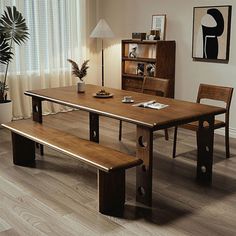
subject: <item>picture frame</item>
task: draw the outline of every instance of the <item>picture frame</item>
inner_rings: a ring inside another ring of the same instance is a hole
[[[129,58],[137,58],[139,53],[139,51],[138,44],[129,44],[129,48],[128,55]]]
[[[213,62],[222,62],[227,63],[229,59],[230,39],[231,22],[232,6],[228,5],[221,6],[211,6],[193,7],[193,20],[192,43],[192,56],[193,60]]]
[[[142,76],[144,75],[145,65],[144,63],[137,63],[137,72],[136,70],[137,74],[137,75]]]
[[[154,77],[156,73],[156,67],[155,63],[148,63],[146,66],[146,75],[150,77]]]
[[[151,30],[160,30],[160,40],[165,40],[166,34],[166,14],[154,14],[156,15],[152,15],[152,19]]]

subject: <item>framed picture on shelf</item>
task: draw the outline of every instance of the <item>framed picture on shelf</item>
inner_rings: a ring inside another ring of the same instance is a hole
[[[231,20],[231,16],[232,6],[206,6],[202,7],[194,7],[193,12],[193,23],[192,46],[192,55],[193,59],[197,60],[218,62],[222,61],[228,61],[229,59],[230,36]]]
[[[128,57],[131,58],[137,58],[138,56],[138,44],[129,44],[129,48]]]
[[[144,74],[144,70],[145,66],[144,63],[137,63],[137,75],[143,76]]]
[[[146,65],[146,72],[147,76],[152,77],[156,76],[155,75],[155,64],[154,63],[150,63]]]
[[[166,28],[166,14],[159,14],[155,15],[152,15],[152,21],[151,30],[156,30],[160,31],[160,40],[165,40]]]

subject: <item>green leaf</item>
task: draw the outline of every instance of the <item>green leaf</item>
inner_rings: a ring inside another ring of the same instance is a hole
[[[74,61],[70,59],[68,59],[66,60],[72,64],[72,74],[75,75],[75,76],[80,78],[80,80],[87,75],[87,69],[89,68],[87,64],[88,64],[89,60],[84,61],[82,65],[81,64],[81,68],[79,68],[78,64]]]
[[[25,42],[29,37],[28,28],[26,24],[25,20],[22,15],[16,8],[14,5],[12,9],[9,5],[0,19],[0,32],[5,35],[5,36],[7,40],[11,40],[12,39],[16,44],[20,45],[20,44]]]
[[[10,47],[4,36],[4,35],[1,34],[0,37],[0,63],[5,64],[7,64],[12,58],[13,53],[11,53],[10,48]]]

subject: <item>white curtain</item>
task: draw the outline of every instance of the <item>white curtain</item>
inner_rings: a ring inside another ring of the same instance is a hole
[[[29,31],[29,40],[24,44],[20,46],[15,46],[13,51],[15,55],[13,60],[10,64],[8,78],[7,82],[9,86],[9,96],[13,103],[13,114],[14,118],[25,118],[31,116],[31,99],[23,94],[27,90],[71,85],[76,81],[71,77],[70,66],[66,59],[70,58],[80,63],[86,59],[86,0],[0,0],[0,13],[2,14],[7,6],[16,6],[17,10],[21,12],[26,21]],[[44,114],[65,110],[65,107],[49,103],[44,103],[43,110]],[[3,76],[4,67],[0,67],[0,76]]]

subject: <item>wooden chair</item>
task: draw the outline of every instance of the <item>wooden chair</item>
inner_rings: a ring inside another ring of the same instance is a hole
[[[233,92],[233,88],[229,87],[218,86],[205,84],[200,84],[198,92],[197,101],[197,103],[201,103],[201,99],[214,100],[221,101],[225,103],[226,112],[224,121],[218,120],[215,119],[214,125],[214,129],[225,127],[225,140],[226,154],[226,158],[230,158],[229,137],[229,116],[231,100]],[[191,123],[181,126],[182,127],[193,131],[197,131],[198,129],[198,122],[191,122]],[[172,155],[174,159],[176,156],[176,149],[177,135],[177,131],[178,127],[176,125],[174,133],[174,135],[173,154]]]
[[[144,77],[142,85],[142,93],[150,94],[160,96],[166,97],[168,96],[169,88],[169,80],[160,78],[149,77],[145,76],[147,77]],[[121,140],[122,134],[122,121],[120,121],[119,128],[119,140]],[[168,140],[169,138],[167,129],[165,129],[165,139]]]

